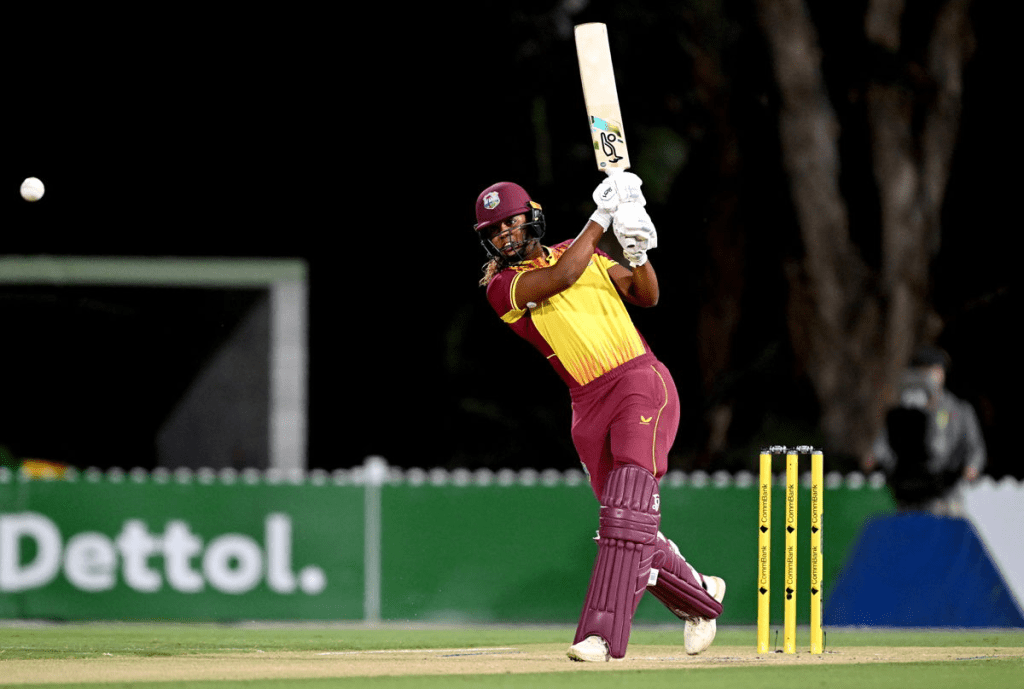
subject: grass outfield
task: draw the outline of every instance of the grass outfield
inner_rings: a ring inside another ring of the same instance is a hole
[[[1024,630],[875,631],[827,629],[826,654],[812,655],[806,652],[807,630],[800,630],[801,652],[794,655],[754,653],[754,629],[722,629],[710,651],[693,658],[681,652],[681,629],[636,628],[625,661],[610,663],[572,663],[564,655],[574,630],[567,627],[380,627],[332,625],[259,625],[93,624],[0,625],[0,686],[124,687],[136,686],[272,689],[287,687],[499,687],[678,688],[683,682],[706,689],[823,685],[830,689],[890,687],[905,689],[980,685],[988,688],[1024,686]]]

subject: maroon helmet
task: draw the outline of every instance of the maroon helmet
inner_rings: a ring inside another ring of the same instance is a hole
[[[544,236],[545,222],[541,206],[530,198],[529,194],[519,185],[509,182],[500,182],[486,188],[479,195],[476,202],[476,215],[477,223],[473,226],[480,238],[481,243],[489,255],[507,263],[509,257],[497,249],[490,241],[492,230],[500,226],[502,221],[520,214],[526,215],[524,241],[512,246],[515,256],[521,261],[526,259],[522,251],[534,240],[538,240]]]

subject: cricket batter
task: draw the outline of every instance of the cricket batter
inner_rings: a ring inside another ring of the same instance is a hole
[[[611,174],[593,193],[597,208],[577,238],[548,247],[540,244],[546,228],[542,209],[521,186],[506,181],[488,187],[477,197],[475,230],[490,258],[481,281],[490,304],[506,324],[540,351],[570,389],[573,411],[572,438],[600,505],[597,557],[569,658],[580,661],[603,661],[625,657],[633,616],[645,589],[650,591],[684,622],[684,644],[687,654],[701,653],[713,642],[726,584],[721,578],[701,575],[683,558],[675,544],[660,533],[658,480],[666,473],[669,449],[677,432],[680,408],[673,379],[632,323],[623,301],[642,307],[654,306],[659,300],[658,279],[646,253],[657,246],[656,231],[646,210],[639,177],[626,171]],[[607,228],[611,227],[631,268],[618,264],[596,246]]]

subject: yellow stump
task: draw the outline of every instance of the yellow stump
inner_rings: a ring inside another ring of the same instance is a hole
[[[811,453],[811,515],[810,524],[811,534],[810,557],[810,652],[819,654],[823,652],[823,642],[821,617],[822,609],[822,596],[821,583],[823,567],[822,548],[823,502],[823,451],[816,450]]]
[[[798,454],[794,451],[788,451],[786,458],[786,496],[785,539],[785,557],[784,653],[796,653],[797,584],[797,540],[798,532],[797,515],[799,484],[799,475]]]
[[[758,537],[757,645],[758,653],[769,653],[770,613],[771,525],[772,461],[772,454],[768,451],[764,451],[760,454],[759,473],[759,514]]]

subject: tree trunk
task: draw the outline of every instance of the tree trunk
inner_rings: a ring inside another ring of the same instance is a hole
[[[781,100],[780,133],[784,167],[790,179],[793,201],[804,247],[803,260],[788,267],[790,291],[788,320],[794,349],[819,398],[823,434],[828,446],[844,456],[865,457],[892,398],[892,392],[916,344],[936,336],[936,317],[929,304],[929,266],[939,246],[939,220],[958,123],[962,66],[970,51],[970,33],[966,30],[968,0],[950,0],[939,8],[924,65],[908,64],[895,79],[870,81],[865,92],[874,179],[879,196],[882,259],[878,271],[869,266],[851,238],[848,209],[840,189],[839,122],[827,95],[816,31],[803,0],[758,0],[759,19],[769,45]],[[892,61],[899,60],[905,0],[870,0],[864,24],[868,39]],[[917,88],[907,88],[907,76],[917,79]]]
[[[710,402],[703,414],[704,431],[697,454],[696,468],[709,469],[719,463],[726,449],[733,412],[732,390],[723,390],[723,378],[734,365],[734,341],[741,319],[741,304],[745,288],[745,229],[738,210],[740,203],[740,160],[736,130],[732,126],[731,105],[720,55],[709,50],[693,49],[695,91],[704,110],[710,113],[714,129],[706,134],[717,160],[714,190],[706,200],[705,211],[708,221],[703,233],[707,260],[703,262],[699,286],[700,303],[697,314],[697,344],[703,397]]]

